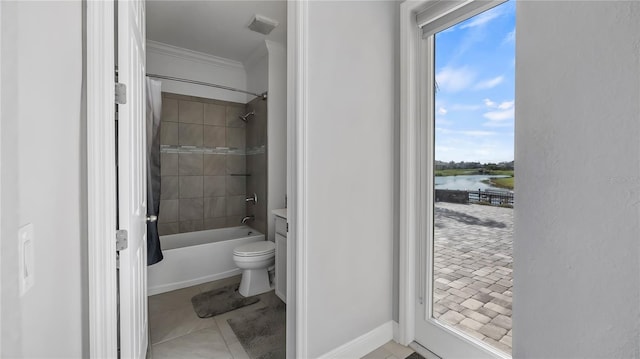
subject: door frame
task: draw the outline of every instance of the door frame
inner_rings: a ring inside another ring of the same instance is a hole
[[[114,72],[115,67],[114,52],[114,0],[105,0],[101,1],[87,1],[86,6],[86,24],[87,136],[87,176],[88,210],[89,322],[90,358],[116,358],[118,337],[116,262],[116,218],[117,214],[115,152],[116,154]]]
[[[0,88],[0,173],[2,173],[2,152],[1,148],[2,130],[2,109],[1,105],[2,101],[2,96],[1,85]],[[2,65],[2,6],[3,6],[0,2],[0,84],[2,83],[1,79],[2,79],[1,73]],[[2,179],[0,175],[0,225],[3,225],[1,208],[2,201],[1,197],[2,187]],[[2,251],[0,247],[0,278],[2,278],[1,274],[2,262]],[[2,352],[2,335],[0,335],[0,355]],[[0,294],[0,308],[2,308],[2,297]],[[0,323],[2,323],[1,309],[0,311]]]
[[[308,249],[305,233],[307,229],[307,166],[308,92],[308,55],[307,51],[308,33],[308,12],[309,0],[288,0],[287,7],[287,165],[287,220],[289,228],[287,239],[287,332],[286,336],[287,346],[287,358],[308,358],[308,320],[307,315],[308,271],[307,267]]]
[[[116,199],[114,87],[114,0],[86,2],[86,21],[87,137],[88,243],[89,291],[89,322],[90,358],[117,357],[117,302],[115,242],[116,230]],[[287,358],[308,357],[307,312],[307,296],[308,288],[306,260],[308,255],[305,232],[307,220],[306,193],[306,175],[307,101],[308,92],[307,65],[308,0],[292,1],[288,0],[287,85],[287,169],[288,222],[290,230],[288,234],[287,293]]]
[[[415,340],[415,326],[416,267],[415,252],[419,226],[417,214],[419,206],[420,185],[417,181],[420,169],[419,163],[420,145],[419,132],[420,122],[420,111],[419,94],[421,90],[421,83],[418,79],[420,67],[418,63],[418,53],[420,49],[421,33],[416,20],[416,14],[427,6],[424,1],[404,1],[400,6],[400,149],[400,192],[399,247],[399,315],[398,340],[400,344],[407,345]]]

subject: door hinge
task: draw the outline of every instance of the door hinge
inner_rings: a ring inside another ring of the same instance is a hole
[[[288,234],[289,230],[289,223],[286,223],[286,231]]]
[[[116,235],[116,250],[118,251],[126,249],[128,246],[128,234],[127,230],[117,230]]]
[[[122,83],[115,83],[115,101],[116,103],[121,105],[126,104],[126,85]]]

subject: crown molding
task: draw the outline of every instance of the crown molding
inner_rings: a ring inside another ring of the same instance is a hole
[[[147,53],[153,53],[165,55],[191,61],[205,63],[211,65],[228,68],[230,67],[244,70],[245,68],[242,62],[237,61],[216,56],[209,54],[183,48],[151,40],[147,40],[146,45]]]

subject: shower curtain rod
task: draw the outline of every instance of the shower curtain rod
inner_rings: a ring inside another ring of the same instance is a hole
[[[261,97],[263,100],[267,100],[267,92],[260,94],[221,85],[192,80],[173,77],[167,76],[148,73],[146,76],[156,78],[182,82],[195,84],[205,86],[228,90],[231,91],[239,92],[248,94],[253,95],[257,97]]]

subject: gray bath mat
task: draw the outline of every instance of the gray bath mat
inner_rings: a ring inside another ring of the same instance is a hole
[[[423,356],[416,352],[413,353],[404,359],[426,359]]]
[[[234,284],[195,295],[191,300],[196,314],[201,318],[208,318],[256,303],[260,300],[257,296],[251,297],[244,297],[237,292],[239,284]]]
[[[286,306],[272,291],[260,296],[262,302],[268,306],[250,311],[227,320],[232,329],[250,358],[255,359],[282,359],[286,358]]]

